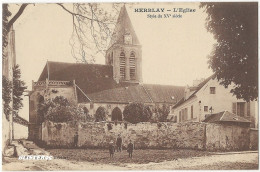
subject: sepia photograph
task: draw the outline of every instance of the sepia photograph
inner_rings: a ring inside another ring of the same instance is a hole
[[[258,1],[246,2],[125,2],[121,1],[115,2],[52,2],[10,3],[2,1],[2,171],[42,171],[145,170],[259,170],[258,139],[259,120],[258,78]]]

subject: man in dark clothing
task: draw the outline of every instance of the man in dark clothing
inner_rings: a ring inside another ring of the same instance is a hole
[[[127,152],[129,153],[129,157],[132,158],[132,154],[133,152],[134,146],[131,140],[130,141],[130,142],[127,147]]]
[[[121,152],[122,148],[122,139],[119,133],[117,140],[116,139],[117,152],[121,151],[119,152]]]
[[[74,147],[77,147],[78,143],[78,132],[76,132],[76,134],[74,136]]]
[[[109,148],[110,158],[113,157],[115,151],[113,143],[113,141],[111,141],[109,145]]]

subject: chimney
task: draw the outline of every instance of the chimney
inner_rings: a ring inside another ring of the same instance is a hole
[[[195,87],[199,85],[199,84],[205,80],[206,79],[203,78],[199,79],[193,80],[193,86]]]

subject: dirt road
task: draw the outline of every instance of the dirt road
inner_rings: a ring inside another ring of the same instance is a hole
[[[48,171],[59,170],[164,170],[187,169],[211,169],[218,170],[241,169],[258,169],[258,152],[235,152],[231,153],[217,153],[213,155],[199,157],[195,157],[183,159],[179,159],[172,161],[168,161],[157,163],[139,164],[121,163],[120,165],[108,164],[100,164],[89,162],[80,162],[73,160],[56,159],[49,161],[24,161],[26,160],[21,161],[16,158],[6,158],[7,163],[6,161],[3,165],[3,170],[11,170],[13,171],[18,170],[22,171],[24,170],[28,171],[33,170],[50,170]]]

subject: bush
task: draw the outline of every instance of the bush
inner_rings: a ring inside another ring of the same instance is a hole
[[[145,104],[139,103],[132,103],[128,105],[127,105],[124,110],[123,112],[124,116],[124,120],[134,124],[141,122],[146,122],[150,120],[152,115],[152,113],[149,107],[144,105]]]
[[[100,107],[96,110],[95,117],[95,121],[97,122],[102,121],[106,121],[106,115],[107,113],[105,108],[101,106],[102,107]]]
[[[155,107],[155,118],[156,122],[167,122],[167,118],[170,112],[170,107],[164,104],[162,107]]]
[[[43,100],[45,101],[40,101],[38,107],[38,113],[41,118],[40,122],[41,124],[44,120],[48,120],[54,122],[66,122],[75,120],[80,121],[84,115],[84,113],[83,109],[78,107],[75,105],[71,103],[65,98],[62,96],[58,96],[53,99]]]

